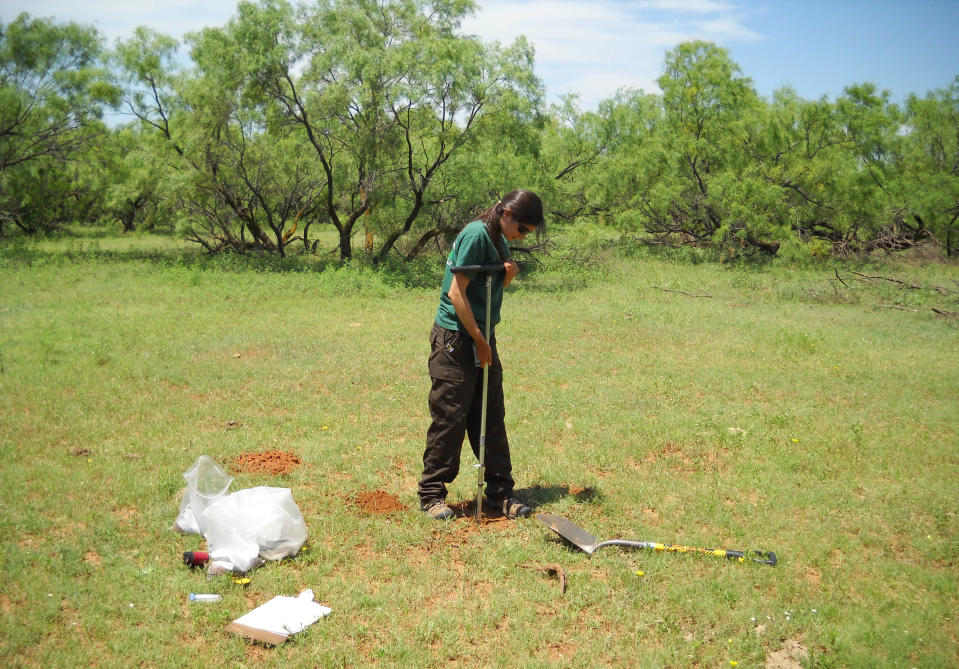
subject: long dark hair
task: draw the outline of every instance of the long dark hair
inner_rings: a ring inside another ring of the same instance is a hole
[[[514,219],[523,224],[535,227],[537,239],[541,238],[545,228],[542,200],[535,193],[522,189],[517,189],[510,192],[497,202],[481,212],[477,218],[483,221],[501,259],[505,261],[506,253],[502,245],[501,217],[506,209],[510,210]]]

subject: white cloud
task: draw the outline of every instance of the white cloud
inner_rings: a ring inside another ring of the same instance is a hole
[[[517,36],[524,35],[536,46],[536,70],[546,83],[548,96],[554,100],[566,93],[579,92],[585,107],[594,107],[600,100],[611,96],[622,87],[638,88],[653,93],[659,91],[655,81],[661,73],[665,53],[683,41],[701,39],[724,43],[732,41],[755,41],[763,38],[743,24],[744,15],[734,4],[712,0],[645,0],[637,1],[595,0],[589,3],[567,0],[481,0],[481,7],[476,16],[463,23],[464,32],[478,35],[486,41],[512,42]]]
[[[720,18],[715,20],[699,22],[700,32],[704,34],[712,36],[711,38],[716,41],[723,41],[730,40],[747,42],[756,41],[760,41],[764,38],[759,34],[745,27],[739,19],[731,18]]]
[[[638,2],[631,3],[641,8],[694,13],[706,13],[727,11],[734,8],[734,6],[724,2],[719,2],[712,0],[646,0]]]
[[[237,0],[207,0],[200,2],[193,0],[106,0],[3,0],[0,14],[6,22],[12,20],[21,12],[26,12],[36,17],[52,17],[58,21],[74,21],[87,25],[93,25],[112,44],[117,38],[129,38],[137,26],[145,25],[158,32],[180,38],[186,33],[199,30],[207,26],[224,25],[235,13]]]

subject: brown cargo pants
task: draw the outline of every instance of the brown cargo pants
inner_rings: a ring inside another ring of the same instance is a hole
[[[483,379],[482,367],[477,366],[472,339],[467,333],[448,330],[434,323],[430,336],[429,371],[432,381],[429,403],[432,422],[428,430],[423,462],[424,467],[418,490],[422,509],[447,497],[447,485],[454,480],[459,472],[460,458],[464,436],[468,435],[474,455],[478,458],[481,430]],[[490,342],[494,363],[490,366],[487,408],[485,463],[486,496],[494,501],[512,495],[514,486],[505,422],[505,412],[501,366],[494,333]]]

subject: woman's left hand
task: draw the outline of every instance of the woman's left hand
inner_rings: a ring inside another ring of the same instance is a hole
[[[511,260],[504,262],[505,270],[504,287],[509,285],[513,279],[519,272],[519,267],[514,261]]]

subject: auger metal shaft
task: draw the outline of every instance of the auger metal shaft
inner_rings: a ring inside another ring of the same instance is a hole
[[[479,442],[477,487],[476,508],[475,518],[479,525],[482,521],[482,507],[483,491],[485,480],[485,459],[486,431],[488,396],[489,368],[491,363],[483,366],[483,391],[481,415],[481,433]],[[491,316],[492,274],[486,274],[486,300],[485,335],[487,343],[491,346],[490,341]]]

